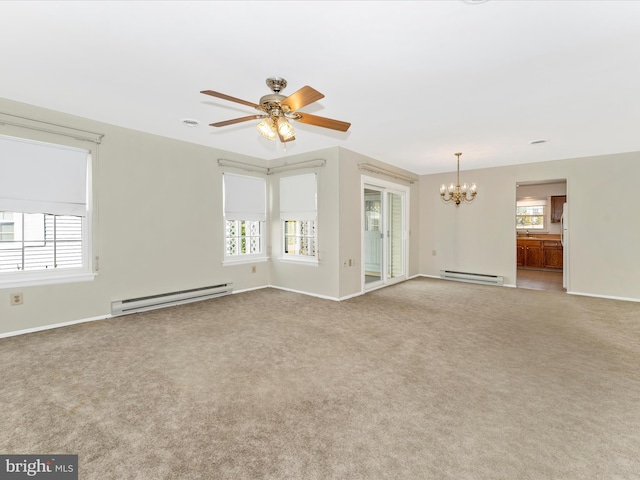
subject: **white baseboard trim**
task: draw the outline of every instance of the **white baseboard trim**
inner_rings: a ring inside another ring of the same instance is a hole
[[[356,293],[341,297],[337,300],[342,301],[361,296],[367,293],[368,292],[358,292]]]
[[[20,330],[10,332],[0,333],[0,338],[4,338],[26,334],[47,330],[68,326],[76,324],[89,322],[103,320],[107,319],[112,318],[112,315],[106,315],[100,316],[77,320],[48,325]]]
[[[234,290],[230,293],[234,294],[241,293],[258,290],[267,288],[271,288],[270,287],[269,285],[264,285],[262,286],[254,287],[243,289],[238,290]]]
[[[340,301],[340,299],[336,297],[327,296],[303,291],[289,288],[272,285],[270,285],[267,287],[276,289],[305,295],[323,299],[335,301]]]
[[[567,294],[579,296],[583,296],[597,298],[608,299],[622,301],[636,302],[640,302],[640,298],[624,297],[604,295],[593,294],[581,292],[567,291]]]
[[[440,280],[444,280],[442,277],[434,275],[419,274],[410,278],[420,277],[431,278]],[[501,285],[495,285],[496,286],[506,287],[511,288],[516,288],[518,287],[514,284],[505,284]],[[493,286],[495,286],[494,285],[490,285]]]

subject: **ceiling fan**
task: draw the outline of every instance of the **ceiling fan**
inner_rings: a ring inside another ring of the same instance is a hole
[[[305,86],[287,97],[279,93],[287,86],[286,80],[279,77],[270,77],[265,81],[273,93],[261,97],[258,104],[240,99],[211,90],[205,90],[201,93],[252,107],[262,113],[210,124],[214,127],[221,127],[256,119],[263,119],[257,126],[258,131],[266,138],[273,140],[278,137],[282,143],[295,140],[295,132],[288,120],[293,120],[308,124],[345,132],[347,131],[351,124],[347,122],[340,121],[297,111],[303,107],[321,99],[324,95],[309,86]]]

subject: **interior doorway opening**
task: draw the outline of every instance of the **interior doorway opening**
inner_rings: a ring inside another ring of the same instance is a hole
[[[517,263],[516,284],[518,288],[559,291],[566,291],[568,276],[568,200],[566,179],[552,179],[541,181],[525,181],[516,183],[516,255]]]

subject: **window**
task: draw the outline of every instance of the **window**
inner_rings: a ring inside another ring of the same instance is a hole
[[[516,229],[541,230],[545,229],[546,200],[520,200],[517,202],[516,213]]]
[[[280,178],[280,215],[283,228],[283,259],[317,262],[317,216],[316,197],[317,185],[316,174],[305,174]]]
[[[13,223],[0,224],[0,272],[35,271],[54,269],[79,268],[83,267],[82,217],[14,212],[0,212],[0,215],[11,215],[14,219]],[[7,225],[12,228],[4,232]]]
[[[226,256],[234,256],[252,254],[258,254],[262,253],[262,230],[261,226],[262,222],[257,221],[235,220],[226,220],[225,238],[226,252]]]
[[[288,255],[295,255],[316,257],[316,222],[313,220],[284,220],[284,253]]]
[[[264,244],[264,226],[266,219],[266,181],[262,178],[225,173],[223,177],[225,234],[225,262],[248,260],[254,261],[257,256],[266,258]]]
[[[14,228],[13,213],[9,212],[0,212],[0,242],[6,241],[10,241],[14,240]]]
[[[91,279],[89,228],[90,218],[88,204],[89,193],[90,155],[89,151],[57,144],[45,143],[0,135],[0,171],[4,172],[0,177],[0,285],[34,284]]]

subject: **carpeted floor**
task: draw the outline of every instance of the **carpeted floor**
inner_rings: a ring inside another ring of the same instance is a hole
[[[20,336],[0,339],[0,453],[45,454],[78,454],[80,479],[555,479],[640,479],[640,304],[567,295],[563,293],[485,286],[419,278],[338,303],[269,288],[187,305]]]

